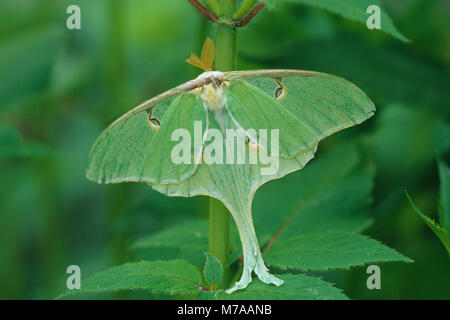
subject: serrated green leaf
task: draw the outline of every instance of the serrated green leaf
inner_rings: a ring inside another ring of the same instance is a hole
[[[133,246],[133,248],[164,247],[172,247],[184,249],[193,249],[206,251],[208,247],[208,221],[203,219],[195,220],[170,227],[166,229],[138,240]]]
[[[215,295],[215,299],[232,300],[343,300],[347,298],[342,292],[331,284],[315,277],[312,277],[301,274],[295,275],[285,274],[276,276],[284,280],[284,284],[279,287],[265,284],[259,281],[252,282],[245,290],[239,291],[229,294],[223,291],[218,291]],[[201,294],[199,298],[203,296]]]
[[[197,219],[174,225],[163,230],[142,238],[135,242],[132,247],[137,257],[142,260],[164,260],[183,259],[199,267],[204,264],[204,252],[208,251],[209,229],[209,224],[207,220],[203,219]],[[234,247],[240,248],[239,235],[234,227],[231,231],[231,237]],[[240,252],[239,252],[230,257],[229,263],[233,262],[237,259]]]
[[[443,161],[439,159],[438,161],[440,184],[440,208],[439,212],[440,216],[440,225],[447,230],[450,230],[450,168]]]
[[[335,149],[321,157],[309,167],[300,172],[292,174],[281,181],[274,181],[261,189],[261,198],[255,197],[255,223],[260,236],[266,240],[270,239],[285,222],[284,231],[278,235],[279,239],[267,250],[265,257],[270,265],[289,268],[323,270],[361,265],[369,262],[386,261],[411,261],[374,240],[352,233],[360,231],[371,222],[367,214],[373,182],[374,169],[366,164],[366,160],[355,145],[347,144]],[[138,242],[135,247],[168,245],[189,248],[207,248],[207,221],[201,220],[173,227]],[[274,203],[271,199],[278,193],[282,194],[286,201]],[[279,215],[275,217],[272,213],[276,210]],[[203,239],[200,246],[196,239]],[[200,298],[207,299],[203,293]],[[275,218],[282,221],[276,223]],[[288,208],[295,208],[291,212]]]
[[[324,232],[320,233],[305,234],[291,238],[287,240],[277,242],[267,250],[264,256],[267,264],[283,268],[306,270],[323,270],[343,268],[364,265],[368,263],[377,262],[398,261],[413,262],[407,258],[377,241],[361,235],[341,232]]]
[[[348,143],[340,146],[321,156],[301,171],[292,174],[279,181],[274,181],[262,187],[255,197],[254,210],[254,222],[262,243],[266,243],[275,237],[279,240],[287,239],[293,236],[310,233],[320,233],[330,231],[359,232],[368,226],[371,222],[368,212],[371,201],[371,194],[374,176],[374,168],[366,163],[366,160],[355,145]],[[281,201],[273,201],[273,199],[284,199]]]
[[[215,286],[219,284],[221,282],[223,274],[223,267],[220,261],[213,255],[209,253],[206,253],[206,262],[203,271],[205,279],[210,286]]]
[[[333,149],[300,172],[292,174],[280,181],[275,181],[263,187],[255,199],[255,225],[260,236],[260,241],[265,244],[264,258],[272,266],[305,270],[323,270],[362,265],[370,262],[395,261],[412,261],[400,254],[376,241],[357,234],[370,224],[371,220],[368,214],[370,208],[374,174],[374,169],[354,144],[348,143]],[[280,197],[284,201],[271,201]]]
[[[198,219],[174,225],[170,227],[140,239],[133,244],[132,248],[137,259],[142,260],[164,260],[183,259],[200,268],[204,263],[204,252],[208,250],[208,238],[209,234],[208,225],[208,221],[203,219]]]
[[[405,191],[407,197],[413,210],[416,212],[429,227],[435,234],[440,240],[445,247],[448,253],[450,253],[450,235],[447,230],[438,225],[436,222],[421,212],[415,205],[407,192]]]
[[[378,0],[373,0],[302,0],[284,0],[293,3],[299,3],[313,6],[321,8],[342,16],[348,19],[360,22],[366,25],[366,22],[370,14],[367,13],[367,8],[372,5],[376,5],[380,7],[381,21],[381,30],[404,42],[410,42],[403,34],[398,31],[389,15]]]
[[[171,261],[158,261],[152,262],[144,261],[136,263],[128,263],[120,266],[116,266],[102,271],[85,281],[81,280],[81,289],[77,290],[68,290],[57,298],[62,298],[76,294],[112,292],[122,290],[148,290],[156,294],[167,294],[171,295],[178,294],[197,294],[201,289],[200,283],[201,279],[201,275],[199,270],[185,261],[181,260],[175,260]]]

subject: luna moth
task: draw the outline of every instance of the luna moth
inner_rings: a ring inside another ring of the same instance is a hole
[[[339,77],[318,72],[295,70],[256,70],[227,72],[207,71],[196,78],[163,93],[139,105],[119,118],[106,128],[97,139],[90,152],[87,173],[88,179],[100,183],[146,182],[154,189],[168,196],[185,196],[208,195],[221,201],[229,210],[236,224],[241,239],[244,265],[241,278],[226,293],[245,288],[252,280],[253,271],[262,282],[279,286],[284,282],[271,274],[265,266],[253,224],[251,207],[254,194],[259,187],[267,182],[302,168],[314,157],[319,141],[339,130],[359,124],[372,116],[375,111],[374,105],[364,92],[351,83]],[[244,133],[246,148],[240,148],[237,143],[230,148],[230,141],[218,138],[217,133],[225,134],[230,130],[239,130]],[[250,158],[256,154],[275,157],[278,162],[277,170],[267,173],[262,170],[267,164],[261,162],[251,163]],[[221,146],[222,152],[233,153],[233,158],[242,157],[240,163],[213,161],[208,163],[204,161],[205,153],[217,157]],[[278,149],[257,135],[260,129],[277,130]],[[183,161],[173,161],[173,150],[182,155]],[[180,128],[184,134],[173,136]],[[180,148],[181,141],[188,147]],[[216,148],[211,151],[211,144]]]

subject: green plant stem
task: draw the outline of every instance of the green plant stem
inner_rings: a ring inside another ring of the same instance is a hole
[[[226,207],[219,201],[210,197],[209,212],[210,229],[209,242],[209,252],[217,258],[222,263],[224,270],[223,280],[221,286],[227,285],[229,274],[229,267],[228,263],[230,251],[230,214]],[[220,71],[228,71],[236,69],[237,46],[236,43],[236,30],[235,26],[226,24],[218,24],[216,44],[216,55],[215,59],[216,69]],[[234,0],[221,0],[220,5],[221,19],[231,19],[235,8]]]
[[[236,69],[237,49],[237,40],[236,27],[233,25],[223,23],[219,23],[217,32],[216,47],[216,55],[215,59],[216,69],[220,71],[230,71]],[[233,0],[222,0],[220,1],[222,15],[221,18],[225,20],[230,19],[233,15],[235,5]]]
[[[245,0],[242,4],[238,9],[234,15],[234,19],[239,20],[243,18],[258,1],[259,0]]]
[[[228,262],[230,250],[230,214],[226,207],[218,200],[210,197],[209,204],[209,252],[217,258],[223,264],[224,272],[222,282],[225,285],[228,279],[229,273],[229,269]]]
[[[220,8],[218,2],[215,0],[205,0],[205,2],[208,8],[217,16],[221,15],[220,14]]]

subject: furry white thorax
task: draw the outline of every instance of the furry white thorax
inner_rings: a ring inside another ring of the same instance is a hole
[[[219,71],[208,71],[199,75],[195,80],[203,80],[208,78],[212,78],[222,80],[224,77],[224,73]]]
[[[222,84],[218,84],[214,81],[204,85],[193,90],[192,92],[200,96],[204,103],[206,108],[211,111],[215,113],[223,109],[223,108],[226,103],[226,99],[223,91]],[[211,71],[203,73],[194,80],[201,81],[205,79],[212,78],[217,80],[222,81],[224,73],[216,71]]]
[[[214,84],[208,84],[199,89],[201,89],[200,97],[202,98],[202,99],[205,105],[210,111],[215,112],[222,110],[226,102],[226,99],[223,91],[222,86],[217,86]]]

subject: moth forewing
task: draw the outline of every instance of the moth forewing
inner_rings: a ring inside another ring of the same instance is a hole
[[[196,162],[192,161],[189,165],[176,168],[170,159],[169,144],[174,144],[171,140],[171,132],[177,128],[178,119],[185,123],[179,127],[188,130],[193,130],[193,120],[199,120],[205,123],[205,118],[202,103],[187,91],[176,87],[143,103],[126,113],[115,121],[102,132],[90,150],[86,174],[89,179],[99,183],[141,182],[156,183],[175,183],[188,178],[195,170]],[[171,110],[170,117],[167,111]],[[183,104],[188,104],[184,109]],[[164,152],[169,152],[167,157]],[[193,107],[198,104],[199,108]],[[158,136],[163,138],[154,138]]]
[[[190,177],[195,172],[203,146],[203,136],[197,136],[194,124],[197,123],[201,126],[200,130],[204,133],[207,128],[206,113],[202,105],[202,101],[192,94],[187,93],[177,97],[166,112],[161,122],[161,127],[153,137],[148,149],[147,154],[143,160],[141,176],[145,182],[156,183],[178,183]],[[174,161],[173,156],[173,150],[178,145],[182,145],[180,151],[184,160],[181,162]]]
[[[140,181],[140,177],[137,169],[140,165],[139,161],[144,154],[156,131],[149,126],[149,112],[151,109],[153,123],[160,122],[164,113],[175,98],[173,91],[169,91],[142,104],[128,112],[115,121],[104,130],[95,141],[89,153],[88,164],[86,172],[88,179],[100,183],[116,183],[132,181]],[[153,112],[153,110],[158,110],[158,112]]]
[[[234,83],[245,84],[252,88],[245,94],[247,95],[262,91],[267,98],[263,108],[252,108],[258,103],[240,103],[247,109],[254,109],[247,113],[253,116],[249,119],[255,126],[270,122],[273,127],[279,126],[280,132],[280,156],[290,156],[308,148],[330,135],[341,130],[360,123],[374,115],[375,107],[373,103],[362,90],[347,80],[336,76],[317,72],[297,70],[257,70],[253,71],[233,71],[225,74],[225,79],[231,83],[231,87],[240,87]],[[234,115],[237,119],[245,119],[245,114],[241,116]],[[273,117],[270,121],[264,120],[269,116]],[[239,112],[240,108],[235,108],[235,113]],[[301,125],[295,125],[296,120]],[[259,117],[262,113],[265,117]]]
[[[225,89],[227,96],[227,106],[229,111],[236,120],[245,130],[254,129],[258,131],[262,130],[266,130],[270,132],[274,130],[279,130],[279,156],[286,157],[292,157],[306,149],[311,148],[316,142],[317,138],[313,131],[300,119],[296,118],[276,99],[275,92],[267,92],[249,83],[245,80],[232,82],[229,88]],[[272,148],[270,144],[266,144],[266,150],[269,154]],[[251,138],[254,142],[259,139],[256,135]]]

